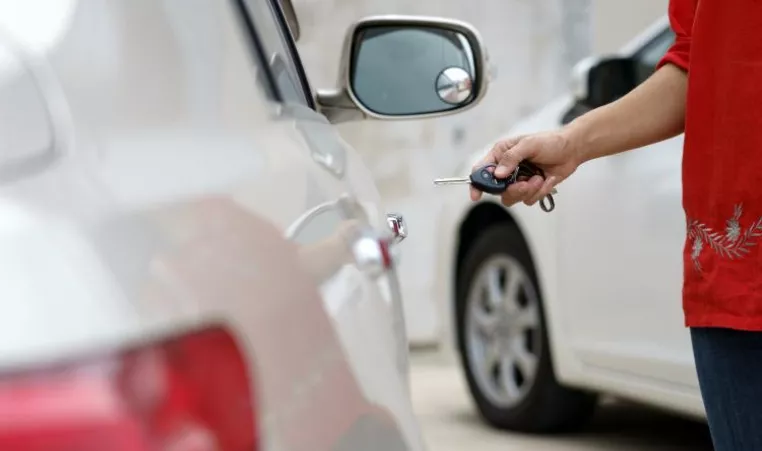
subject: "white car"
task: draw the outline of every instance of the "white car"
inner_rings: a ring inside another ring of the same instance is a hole
[[[403,217],[385,212],[366,166],[336,132],[334,123],[349,120],[435,117],[473,108],[486,92],[484,48],[476,31],[464,22],[427,17],[384,16],[361,19],[347,31],[338,87],[313,91],[294,46],[300,30],[290,0],[25,0],[0,2],[0,319],[0,450],[19,450],[274,450],[424,450],[409,396],[406,340],[394,258],[405,231]],[[420,97],[403,95],[413,85]]]
[[[681,298],[685,222],[681,202],[681,170],[682,136],[655,145],[586,164],[558,187],[555,210],[547,214],[538,205],[503,208],[495,196],[485,196],[480,203],[471,203],[466,192],[450,194],[447,206],[440,216],[438,274],[443,311],[453,332],[447,341],[455,345],[476,406],[488,423],[504,429],[538,432],[571,429],[583,423],[592,413],[600,394],[620,396],[699,419],[704,417],[688,331],[684,327]],[[504,137],[555,129],[591,108],[611,102],[647,78],[675,38],[665,16],[617,54],[583,61],[575,68],[576,89],[515,126]],[[474,153],[460,168],[465,175],[487,149]]]

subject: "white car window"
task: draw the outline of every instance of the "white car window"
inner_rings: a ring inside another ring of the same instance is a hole
[[[244,0],[246,11],[255,25],[258,36],[262,43],[264,52],[277,89],[282,101],[286,103],[294,103],[314,108],[308,83],[305,75],[289,29],[275,0]]]

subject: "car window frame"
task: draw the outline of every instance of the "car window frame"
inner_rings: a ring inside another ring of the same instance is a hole
[[[299,96],[304,102],[305,107],[317,111],[317,107],[313,90],[310,84],[294,39],[292,31],[288,23],[280,0],[234,0],[246,24],[246,28],[257,48],[258,59],[262,62],[270,80],[271,88],[275,94],[276,101],[280,103],[286,103],[286,99],[276,80],[267,56],[269,53],[258,30],[257,20],[271,20],[285,51],[284,57],[288,59],[283,65],[298,84]],[[257,6],[268,9],[271,15],[260,19],[254,18],[249,4],[253,2],[263,2]]]
[[[634,63],[648,69],[649,75],[655,72],[658,61],[654,62],[653,66],[650,64],[646,64],[645,56],[656,47],[661,47],[665,42],[665,38],[667,38],[670,44],[674,43],[675,35],[670,27],[665,27],[662,31],[642,45],[631,55],[631,59]],[[636,83],[637,86],[644,82],[648,77],[639,77]],[[667,46],[668,51],[669,46]]]
[[[262,73],[261,84],[266,96],[274,102],[282,103],[283,99],[273,75],[269,69],[265,50],[252,19],[249,14],[244,0],[232,0],[238,19],[240,19],[244,30],[248,36],[247,43],[250,47],[251,54],[258,71]]]
[[[627,55],[625,57],[631,60],[635,65],[643,63],[644,56],[653,48],[662,44],[665,36],[671,36],[670,41],[674,42],[675,37],[673,30],[667,26]],[[590,111],[590,107],[575,101],[561,117],[559,123],[561,126],[566,125],[576,118]],[[636,87],[643,83],[648,78],[639,76],[634,87]],[[649,75],[655,71],[656,66],[650,67]],[[643,64],[644,68],[647,65]]]

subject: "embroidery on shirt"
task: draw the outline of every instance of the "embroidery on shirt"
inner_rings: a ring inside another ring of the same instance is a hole
[[[733,216],[726,221],[726,226],[724,235],[714,230],[703,223],[689,218],[687,223],[688,229],[688,237],[692,242],[691,258],[695,269],[699,272],[703,272],[699,259],[706,245],[718,255],[723,258],[727,258],[732,260],[742,258],[748,254],[751,248],[757,244],[757,239],[762,236],[762,216],[746,228],[744,231],[740,222],[743,211],[742,203],[735,206]]]

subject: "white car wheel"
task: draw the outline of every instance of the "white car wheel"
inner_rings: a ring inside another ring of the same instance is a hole
[[[533,263],[527,246],[517,227],[507,221],[483,229],[465,254],[458,276],[456,315],[459,352],[470,392],[482,417],[490,424],[499,428],[523,432],[552,432],[575,429],[585,423],[593,413],[597,402],[597,395],[560,386],[554,375],[545,325],[542,297],[538,287]]]
[[[540,356],[541,343],[539,299],[533,284],[518,261],[512,256],[505,254],[496,254],[482,262],[474,277],[466,301],[465,318],[466,352],[480,390],[494,405],[503,408],[514,407],[525,398],[536,378]]]

